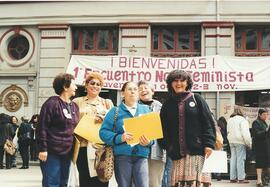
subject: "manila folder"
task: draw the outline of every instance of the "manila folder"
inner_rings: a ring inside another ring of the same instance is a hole
[[[163,138],[163,133],[160,118],[159,113],[155,112],[150,112],[152,113],[145,114],[138,117],[124,119],[124,126],[125,132],[131,133],[133,136],[133,140],[126,142],[131,145],[140,143],[139,142],[139,138],[143,135],[149,140],[155,140],[161,138]]]
[[[81,119],[76,127],[74,131],[74,133],[89,141],[93,143],[105,143],[100,139],[99,135],[99,131],[101,127],[101,124],[99,123],[95,123],[95,119],[89,115],[85,114]]]

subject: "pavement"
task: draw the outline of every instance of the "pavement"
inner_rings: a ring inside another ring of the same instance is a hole
[[[6,169],[0,169],[0,186],[3,187],[41,187],[41,181],[42,177],[39,166],[35,165],[30,165],[30,169],[23,169],[13,168],[8,170]],[[256,187],[256,182],[255,180],[251,180],[249,184],[244,184],[230,183],[229,180],[224,180],[218,181],[214,179],[213,179],[212,183],[212,187]],[[115,185],[111,187],[117,187]]]
[[[22,166],[21,165],[21,159],[19,155],[18,154],[17,161],[17,168],[7,169],[0,169],[0,187],[42,187],[41,183],[42,177],[38,161],[30,161],[29,168],[30,169],[17,169]],[[228,180],[224,180],[218,181],[214,178],[212,181],[212,187],[256,187],[256,180],[248,180],[251,182],[247,184],[230,183],[230,181]],[[110,187],[118,187],[115,185],[110,185]]]

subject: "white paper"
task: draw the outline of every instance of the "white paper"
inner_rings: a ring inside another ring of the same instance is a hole
[[[75,164],[71,161],[69,172],[69,175],[67,187],[79,187],[79,175],[76,164]]]
[[[213,151],[211,155],[206,159],[205,159],[202,171],[204,173],[227,173],[228,168],[227,167],[227,155],[225,151]]]

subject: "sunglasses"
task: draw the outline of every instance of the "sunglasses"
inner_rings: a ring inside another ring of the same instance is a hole
[[[88,84],[94,86],[94,85],[99,86],[101,86],[101,83],[93,81],[89,81]]]

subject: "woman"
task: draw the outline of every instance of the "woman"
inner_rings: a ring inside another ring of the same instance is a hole
[[[29,149],[30,145],[31,137],[30,138],[31,126],[29,122],[28,124],[28,119],[26,116],[22,116],[24,117],[21,117],[22,122],[18,130],[17,137],[18,137],[19,151],[21,155],[22,159],[22,167],[18,168],[21,169],[28,169],[29,167]]]
[[[34,114],[36,115],[33,115],[29,123],[30,123],[31,127],[31,134],[30,151],[30,160],[32,161],[36,161],[38,158],[37,148],[36,133],[36,129],[39,123],[39,114]]]
[[[53,86],[55,93],[59,96],[53,96],[49,98],[45,102],[42,106],[40,114],[40,123],[37,127],[36,131],[37,133],[37,139],[39,152],[38,156],[41,162],[40,164],[43,177],[42,182],[43,187],[59,187],[66,186],[68,178],[69,168],[71,161],[73,142],[73,131],[79,120],[79,109],[77,105],[69,99],[73,96],[75,96],[75,92],[77,88],[74,81],[74,77],[69,74],[60,74],[56,76],[53,82]]]
[[[166,157],[163,151],[158,144],[156,140],[155,140],[153,145],[151,146],[150,153],[148,161],[149,171],[149,187],[157,187],[155,186],[161,187],[162,183],[162,179],[164,172],[164,167],[166,159]],[[149,83],[145,81],[139,81],[138,83],[139,97],[139,103],[147,105],[149,107],[150,111],[156,112],[160,112],[160,111],[162,104],[157,100],[153,99],[154,91],[154,87]]]
[[[12,125],[13,132],[14,134],[12,138],[14,143],[17,144],[17,139],[18,141],[17,135],[16,137],[18,126],[18,120],[16,116],[11,116],[10,118],[10,122]],[[15,154],[11,156],[11,167],[16,167],[16,151]]]
[[[12,140],[13,135],[14,135],[13,131],[12,126],[10,123],[10,116],[6,114],[2,113],[0,115],[0,169],[3,169],[4,167],[3,162],[4,154],[5,152],[5,159],[6,169],[10,169],[11,167],[11,155],[7,153],[4,149],[4,146],[7,139]]]
[[[244,118],[241,109],[236,108],[228,121],[227,126],[227,136],[228,140],[230,143],[231,156],[230,161],[230,182],[233,183],[249,183],[249,181],[244,179],[246,176],[245,171],[246,149],[247,148],[251,149],[251,137],[249,129],[249,125],[248,121]]]
[[[256,120],[252,123],[253,145],[253,149],[255,154],[256,165],[257,181],[257,186],[260,187],[266,185],[262,180],[262,170],[267,168],[269,172],[270,168],[270,163],[268,151],[269,143],[268,145],[269,133],[268,126],[266,122],[268,115],[268,110],[264,108],[260,108],[258,111],[258,116]]]
[[[190,90],[191,90],[193,82],[190,75],[186,72],[181,70],[175,70],[170,72],[166,80],[169,96],[168,98],[162,106],[160,114],[163,131],[163,139],[159,141],[160,145],[166,150],[169,157],[173,160],[173,164],[171,174],[171,186],[189,186],[187,187],[196,186],[209,186],[211,182],[211,176],[207,173],[202,173],[202,168],[205,156],[207,157],[211,154],[215,144],[215,133],[214,122],[211,116],[211,113],[207,104],[201,96],[197,94],[193,95]]]
[[[98,96],[104,83],[103,77],[100,73],[96,72],[91,72],[87,77],[85,81],[85,88],[87,92],[87,96],[76,98],[73,100],[79,107],[80,113],[80,117],[86,114],[95,117],[95,122],[101,125],[106,113],[113,105],[112,101],[108,99],[104,99]],[[94,168],[95,154],[95,150],[93,147],[95,143],[91,142],[79,137],[80,143],[80,147],[78,156],[77,161],[77,165],[79,176],[80,187],[87,187],[91,186],[100,187],[108,187],[108,182],[102,183],[104,182],[99,181],[96,172]]]
[[[227,137],[227,122],[225,118],[226,117],[221,116],[217,121],[217,129],[218,127],[220,131],[223,139],[223,145],[221,149],[227,152],[227,156],[228,155],[230,150],[229,147],[229,143]],[[213,174],[219,182],[222,179],[221,174],[222,173],[215,173],[217,174]]]
[[[125,132],[123,128],[123,123],[124,119],[136,117],[142,114],[148,113],[150,108],[145,105],[138,104],[138,86],[133,82],[125,82],[121,90],[121,92],[123,97],[122,101],[118,107],[118,116],[116,120],[116,126],[113,130],[114,122],[114,118],[116,114],[116,106],[109,111],[104,120],[102,126],[100,130],[100,137],[105,143],[109,145],[113,145],[115,164],[115,176],[119,187],[131,187],[133,181],[136,187],[149,187],[148,163],[147,159],[149,154],[150,147],[152,143],[144,136],[140,137],[140,143],[134,146],[127,144],[127,141],[132,140],[132,134]]]

